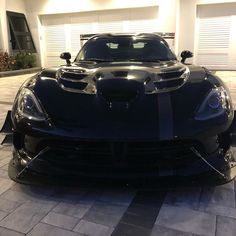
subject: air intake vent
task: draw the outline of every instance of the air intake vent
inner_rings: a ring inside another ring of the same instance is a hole
[[[63,89],[68,91],[75,92],[79,92],[83,91],[87,88],[88,84],[88,82],[84,80],[88,75],[85,70],[75,69],[61,69],[58,73],[57,77],[58,81]]]
[[[88,83],[84,82],[79,82],[75,83],[75,82],[68,81],[64,80],[66,81],[61,81],[61,83],[64,87],[78,90],[83,90],[87,87]]]
[[[177,79],[182,76],[183,72],[184,73],[183,69],[182,71],[169,72],[160,74],[158,75],[163,79],[167,79],[165,80],[172,79]]]
[[[154,81],[154,85],[155,85],[157,91],[160,92],[171,91],[177,89],[183,85],[185,83],[189,76],[189,69],[186,67],[183,71],[183,69],[176,71],[167,72],[158,74],[158,78],[159,77],[157,81]]]
[[[65,80],[73,82],[76,82],[85,78],[88,74],[83,70],[61,70],[60,73],[60,78],[61,80]]]

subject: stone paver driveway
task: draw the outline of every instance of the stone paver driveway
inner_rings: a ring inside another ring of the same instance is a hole
[[[8,178],[7,168],[11,155],[12,145],[1,145],[0,150],[0,235],[7,236],[34,235],[39,236],[43,235],[58,236],[80,236],[84,235],[99,236],[111,235],[116,236],[145,236],[149,235],[180,236],[200,235],[205,236],[221,236],[236,235],[236,225],[235,182],[233,181],[225,185],[214,187],[181,187],[170,189],[137,189],[128,187],[118,188],[109,186],[103,187],[80,187],[52,186],[48,185],[42,186],[29,186],[15,183]],[[13,77],[0,78],[0,127],[3,122],[7,112],[11,107],[15,94],[20,85],[29,75]],[[232,95],[236,99],[236,72],[218,72],[230,87]],[[0,141],[5,137],[0,136]]]

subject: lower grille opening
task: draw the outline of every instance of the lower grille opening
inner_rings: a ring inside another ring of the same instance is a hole
[[[68,141],[68,142],[49,141],[41,145],[41,148],[48,146],[51,148],[47,155],[41,157],[42,160],[48,162],[51,166],[61,168],[66,168],[74,170],[93,171],[115,171],[117,170],[122,171],[135,170],[133,171],[143,172],[149,169],[156,169],[162,166],[171,166],[174,168],[181,168],[199,159],[192,151],[191,148],[193,147],[201,153],[203,154],[204,150],[202,145],[197,142],[72,142]]]

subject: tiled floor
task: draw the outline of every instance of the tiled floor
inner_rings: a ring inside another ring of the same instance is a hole
[[[170,236],[188,236],[192,235],[209,236],[236,236],[236,205],[235,182],[233,181],[225,185],[214,187],[181,187],[173,189],[136,189],[127,187],[117,188],[110,186],[102,187],[72,187],[47,185],[43,186],[32,186],[17,184],[9,180],[7,172],[7,165],[11,157],[11,146],[0,146],[0,235],[7,236],[18,236],[22,235],[39,236],[43,235],[58,236],[104,236],[108,235],[119,236],[144,236],[148,235],[155,236],[159,235]],[[7,113],[11,106],[15,95],[21,83],[29,76],[24,75],[15,77],[0,78],[0,127]],[[236,103],[236,72],[217,72],[229,86],[233,97]],[[4,136],[0,136],[1,141]]]

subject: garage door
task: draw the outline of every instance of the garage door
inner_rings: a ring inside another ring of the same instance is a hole
[[[80,38],[81,34],[111,33],[119,33],[132,32],[136,33],[141,32],[151,32],[158,31],[157,18],[158,20],[158,7],[144,7],[146,8],[141,8],[118,10],[114,10],[94,12],[75,14],[52,15],[42,16],[41,21],[43,27],[44,35],[42,43],[43,53],[43,66],[56,66],[62,64],[63,62],[59,57],[60,53],[64,51],[70,51],[73,57],[75,57],[81,47]]]
[[[236,70],[236,26],[236,4],[235,3],[231,4],[217,4],[209,6],[198,6],[198,12],[196,36],[195,59],[195,64],[203,65],[211,69],[232,70]]]

